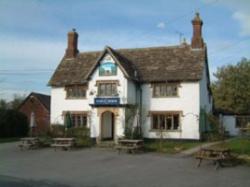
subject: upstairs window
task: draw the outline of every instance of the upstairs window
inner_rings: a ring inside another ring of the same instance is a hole
[[[177,97],[178,95],[178,84],[172,84],[160,83],[156,83],[158,84],[153,84],[153,97],[157,98],[162,97]]]
[[[86,94],[87,86],[83,86],[75,85],[73,86],[68,86],[64,89],[66,89],[66,98],[69,99],[75,99],[86,98]]]
[[[117,83],[99,83],[98,86],[98,96],[117,96]]]
[[[179,130],[180,128],[180,113],[153,113],[151,117],[152,118],[151,123],[152,121],[152,130],[163,130],[167,131],[168,130]]]

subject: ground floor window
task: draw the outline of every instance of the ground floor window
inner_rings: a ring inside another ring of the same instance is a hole
[[[180,113],[169,113],[165,112],[167,113],[152,113],[151,117],[152,129],[155,130],[179,130],[180,128]]]
[[[70,116],[73,128],[74,127],[87,127],[87,115],[86,113],[82,113],[76,112],[78,113],[72,112],[70,112]],[[66,118],[63,119],[66,120]]]

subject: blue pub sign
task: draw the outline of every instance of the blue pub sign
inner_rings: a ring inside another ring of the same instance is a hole
[[[120,103],[120,98],[95,98],[94,102],[96,106],[97,105],[107,105],[112,106],[121,104]]]

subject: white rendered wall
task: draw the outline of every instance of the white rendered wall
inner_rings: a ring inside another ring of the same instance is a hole
[[[87,99],[66,99],[66,92],[64,87],[60,87],[58,88],[52,87],[51,92],[51,124],[63,124],[63,117],[62,115],[64,111],[84,111],[86,112],[90,110],[90,107]]]
[[[153,98],[152,93],[153,89],[150,84],[144,84],[142,87],[142,107],[143,115],[142,120],[144,137],[149,138],[160,138],[159,132],[151,130],[151,118],[148,114],[149,111],[181,111],[183,115],[180,119],[180,129],[177,131],[166,131],[162,134],[164,138],[185,139],[200,139],[199,126],[199,121],[198,117],[200,109],[199,96],[199,82],[194,82],[190,83],[186,82],[187,83],[181,83],[178,91],[179,95],[178,97],[158,98]]]
[[[117,75],[113,76],[99,76],[98,68],[94,71],[92,75],[88,84],[88,89],[86,93],[86,99],[66,99],[66,92],[64,87],[51,87],[51,124],[59,124],[63,125],[63,117],[62,115],[64,111],[83,111],[88,112],[88,125],[87,125],[90,129],[91,137],[98,137],[100,134],[100,116],[98,116],[97,108],[93,108],[89,105],[94,103],[94,98],[97,97],[98,87],[97,89],[96,81],[103,80],[119,80],[119,85],[117,89],[119,94],[120,100],[120,104],[128,104],[128,100],[132,103],[135,101],[132,97],[134,91],[135,91],[133,83],[129,83],[129,90],[128,87],[128,82],[123,73],[118,66],[117,68]],[[117,136],[123,136],[125,124],[125,113],[124,108],[119,108],[119,115],[115,117],[115,132]],[[130,94],[130,99],[128,99],[128,94]],[[92,92],[95,94],[90,94]]]
[[[229,132],[229,135],[234,136],[240,135],[239,134],[239,130],[240,129],[236,128],[236,120],[235,116],[229,115],[224,115],[223,117],[222,115],[222,120],[223,126],[225,129],[225,130]]]

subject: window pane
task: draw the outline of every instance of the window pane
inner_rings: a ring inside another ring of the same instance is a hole
[[[166,85],[164,84],[160,86],[160,96],[166,96]]]
[[[165,116],[164,115],[160,115],[159,118],[160,129],[166,129],[165,124]]]
[[[155,97],[159,97],[160,95],[160,86],[159,85],[155,85],[154,88],[154,95]]]
[[[75,127],[76,125],[76,121],[75,116],[76,115],[72,114],[71,115],[72,126]]]
[[[111,96],[112,94],[112,87],[111,86],[113,85],[109,84],[106,84],[106,96]]]
[[[167,130],[171,130],[172,128],[172,116],[169,115],[165,117],[167,117],[167,121],[166,119],[167,123]]]
[[[76,127],[79,127],[81,124],[81,116],[79,115],[77,115],[77,118]]]
[[[152,121],[153,123],[152,128],[154,129],[158,129],[158,116],[157,115],[153,115],[153,120]]]
[[[176,114],[173,116],[174,124],[174,130],[178,130],[179,128],[179,116],[180,115]]]
[[[82,126],[86,127],[87,125],[87,116],[83,116],[83,119]]]
[[[99,91],[100,91],[99,95],[104,96],[105,96],[105,84],[100,84],[99,87],[100,87]]]
[[[112,95],[116,95],[117,93],[117,89],[116,84],[112,84]]]

